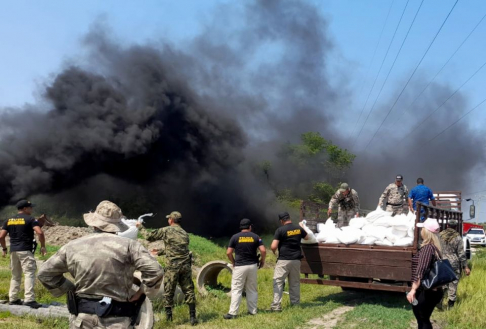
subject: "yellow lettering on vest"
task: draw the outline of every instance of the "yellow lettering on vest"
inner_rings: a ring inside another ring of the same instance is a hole
[[[23,218],[10,218],[12,219],[8,219],[7,226],[16,225],[25,225],[25,219]]]
[[[287,236],[301,235],[299,234],[301,234],[301,230],[300,229],[296,229],[296,230],[287,231]]]
[[[237,242],[242,243],[253,243],[254,241],[253,237],[239,237],[239,241]]]

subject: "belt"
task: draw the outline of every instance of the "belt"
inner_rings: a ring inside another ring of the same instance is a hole
[[[403,203],[397,204],[387,203],[387,205],[396,206],[403,206]]]
[[[101,317],[113,316],[128,317],[132,317],[138,312],[136,303],[126,302],[119,302],[112,299],[111,304],[107,305],[101,306],[100,300],[87,299],[83,298],[79,298],[77,302],[78,313],[95,314]],[[100,307],[107,309],[100,310]],[[100,311],[103,313],[100,315]]]

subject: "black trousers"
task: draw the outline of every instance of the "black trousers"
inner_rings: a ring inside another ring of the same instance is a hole
[[[416,296],[418,303],[416,306],[412,306],[414,314],[417,320],[418,329],[433,329],[430,319],[432,313],[436,305],[442,300],[443,294],[443,290],[439,288],[440,289],[434,290],[422,290],[417,291]]]

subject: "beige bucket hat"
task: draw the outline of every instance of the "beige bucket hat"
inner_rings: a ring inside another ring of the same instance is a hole
[[[99,204],[94,212],[87,213],[83,215],[85,221],[88,226],[95,227],[105,232],[115,233],[116,232],[122,232],[128,229],[128,226],[120,220],[124,217],[121,210],[117,205],[112,202],[105,200]]]

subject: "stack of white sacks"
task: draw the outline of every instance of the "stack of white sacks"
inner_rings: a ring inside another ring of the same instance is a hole
[[[304,225],[304,229],[311,234],[310,239],[306,240],[302,240],[302,243],[330,243],[357,244],[387,246],[411,246],[413,242],[413,238],[415,221],[415,215],[410,212],[408,215],[398,215],[391,217],[392,213],[378,209],[370,213],[366,217],[352,218],[348,227],[336,228],[335,224],[330,217],[325,224],[318,224],[317,228],[318,234],[315,234]]]

